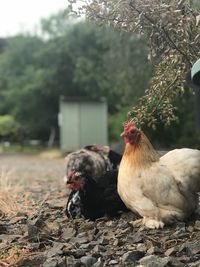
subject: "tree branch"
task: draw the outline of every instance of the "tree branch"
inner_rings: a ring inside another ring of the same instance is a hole
[[[191,67],[191,65],[192,65],[188,56],[181,50],[180,50],[171,38],[163,25],[161,28],[161,29],[157,26],[155,21],[151,18],[149,17],[144,13],[143,15],[147,21],[149,21],[154,27],[164,38],[169,45],[170,46],[174,49],[178,51],[181,55],[185,57],[185,58]],[[132,0],[129,3],[130,7],[140,14],[142,14],[142,11],[141,11],[134,6]]]
[[[162,102],[163,100],[166,96],[168,92],[171,88],[176,82],[178,79],[178,75],[176,75],[174,79],[165,90],[161,96],[158,102],[157,103],[156,107],[154,109],[150,114],[152,116],[158,109],[158,108]]]

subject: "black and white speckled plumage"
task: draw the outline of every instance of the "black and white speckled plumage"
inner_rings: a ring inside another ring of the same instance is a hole
[[[121,211],[128,211],[124,204],[121,200],[117,192],[117,181],[118,171],[117,169],[122,156],[111,150],[109,152],[106,156],[97,151],[93,151],[89,150],[90,146],[85,149],[81,149],[72,153],[67,156],[67,175],[73,170],[80,173],[84,174],[85,180],[85,184],[78,190],[72,190],[68,199],[66,210],[67,215],[72,218],[78,218],[82,217],[93,220],[105,216],[115,216]]]
[[[73,190],[69,196],[66,209],[66,214],[67,212],[68,217],[71,217],[75,219],[76,218],[81,218],[82,216],[82,207],[80,194],[79,190],[74,191]]]
[[[87,219],[94,220],[101,217],[106,216],[112,217],[117,216],[120,212],[127,211],[127,208],[121,200],[117,192],[117,177],[118,173],[118,170],[108,171],[99,179],[102,183],[97,183],[94,179],[87,178],[84,186],[78,190],[72,190],[67,203],[66,212],[68,216],[74,219],[83,217]]]
[[[66,175],[68,176],[69,173],[74,170],[81,173],[85,176],[89,177],[93,177],[93,179],[97,181],[100,176],[108,169],[108,165],[102,154],[96,152],[88,149],[83,148],[77,151],[71,153],[67,155],[66,160]]]

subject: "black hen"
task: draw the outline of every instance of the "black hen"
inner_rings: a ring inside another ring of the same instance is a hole
[[[118,172],[117,168],[122,156],[106,147],[100,150],[95,146],[87,146],[85,148],[72,153],[67,156],[67,176],[65,177],[68,187],[72,189],[68,199],[66,210],[68,217],[77,218],[83,217],[92,220],[105,216],[115,216],[122,211],[127,211],[127,209],[117,193],[117,180]]]

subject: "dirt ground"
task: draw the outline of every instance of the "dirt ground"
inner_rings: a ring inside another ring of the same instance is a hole
[[[24,210],[27,212],[31,211],[36,208],[36,206],[48,199],[53,199],[58,202],[60,201],[57,199],[62,197],[62,203],[59,204],[64,208],[68,192],[65,187],[63,181],[65,170],[65,162],[64,158],[54,159],[44,159],[38,156],[24,155],[0,155],[0,182],[1,190],[8,190],[11,195],[18,206],[17,208],[19,211]]]
[[[0,213],[0,267],[81,267],[109,267],[135,266],[150,267],[185,267],[187,266],[196,267],[200,266],[200,214],[186,222],[180,222],[173,225],[164,227],[164,229],[154,230],[150,230],[142,228],[133,224],[134,217],[132,213],[123,214],[121,217],[112,219],[107,218],[93,222],[82,219],[71,220],[66,217],[64,210],[67,200],[68,193],[63,183],[63,178],[65,171],[65,163],[64,159],[46,159],[34,156],[9,155],[0,155],[0,209],[1,211],[4,207],[5,212]],[[8,194],[3,197],[3,190]],[[5,199],[3,203],[1,197]]]
[[[62,177],[64,176],[64,172],[65,164],[64,159],[43,159],[37,156],[23,155],[0,155],[0,172],[9,172],[10,176],[15,180],[26,187],[30,189],[36,186],[41,187],[42,185],[42,189],[47,188],[53,188],[54,186],[59,187],[63,183]]]

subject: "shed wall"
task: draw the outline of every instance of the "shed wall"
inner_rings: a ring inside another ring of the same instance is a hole
[[[95,143],[102,146],[108,143],[107,136],[107,102],[71,102],[61,101],[60,106],[60,113],[61,117],[60,132],[61,149],[64,151],[71,151],[82,147],[91,144]]]

